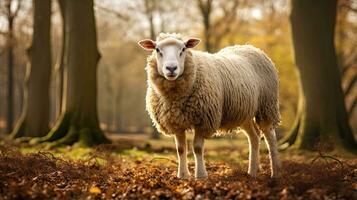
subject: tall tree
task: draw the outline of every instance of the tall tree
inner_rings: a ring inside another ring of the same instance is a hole
[[[241,22],[237,17],[237,13],[239,6],[247,5],[247,0],[219,0],[221,1],[215,0],[197,0],[197,4],[199,12],[201,16],[204,29],[204,45],[206,51],[211,52],[219,49],[220,46],[223,39],[233,30],[232,28],[232,24]],[[218,10],[222,14],[219,16],[213,16],[214,10]]]
[[[65,48],[66,42],[66,34],[65,17],[64,12],[65,14],[65,0],[58,0],[59,4],[62,22],[62,39],[61,44],[62,42],[60,54],[58,58],[58,60],[55,67],[54,75],[56,82],[55,81],[57,91],[55,96],[56,106],[55,105],[56,110],[55,115],[57,116],[55,117],[60,116],[62,110],[63,90],[64,75],[65,61],[65,52],[66,46]]]
[[[357,106],[357,95],[353,92],[357,85],[357,57],[356,34],[348,34],[357,31],[357,25],[353,19],[351,20],[349,16],[357,14],[357,5],[351,0],[339,0],[337,7],[338,12],[337,23],[337,33],[336,38],[338,46],[337,56],[342,78],[342,84],[346,86],[344,89],[345,98],[347,103],[349,102],[351,106],[347,106],[347,111],[350,118],[353,118],[353,112]]]
[[[154,12],[157,6],[156,4],[157,4],[156,0],[144,0],[144,5],[145,9],[144,12],[146,17],[149,24],[150,30],[150,38],[153,40],[157,39],[156,38],[156,34],[154,20]]]
[[[205,50],[209,52],[211,52],[212,48],[211,39],[211,31],[212,33],[211,26],[211,20],[212,4],[212,0],[197,0],[198,7],[200,12],[202,16],[202,20],[204,27],[204,38]]]
[[[149,24],[150,35],[150,39],[155,40],[156,40],[156,31],[154,21],[154,13],[158,8],[158,4],[160,3],[155,0],[144,0],[144,13],[147,20]],[[160,134],[156,128],[157,127],[153,127],[153,131],[151,137],[154,139],[158,139],[160,138]]]
[[[28,65],[25,80],[23,107],[21,116],[14,130],[10,136],[14,138],[19,137],[33,137],[46,135],[49,129],[49,115],[50,97],[49,92],[51,68],[51,52],[50,35],[51,13],[51,0],[33,0],[34,18],[32,43],[28,51],[28,56],[30,61]]]
[[[9,134],[11,132],[13,127],[14,109],[14,74],[13,75],[14,67],[14,45],[15,41],[14,34],[14,26],[15,20],[21,7],[22,0],[15,1],[13,0],[6,0],[5,3],[5,13],[7,21],[8,28],[7,37],[7,62],[8,68],[7,101],[8,105],[7,106],[7,126],[6,130]]]
[[[65,45],[66,49],[65,61],[66,65],[65,70],[64,95],[64,107],[60,118],[57,122],[55,126],[48,135],[41,139],[41,141],[54,141],[54,145],[62,145],[60,144],[70,145],[75,143],[87,146],[108,142],[108,140],[102,132],[99,126],[97,107],[97,64],[100,58],[97,45],[97,40],[95,20],[93,5],[93,0],[65,0],[65,11],[66,41]]]
[[[288,141],[301,149],[313,149],[317,143],[321,143],[331,145],[338,148],[353,150],[357,150],[357,145],[350,128],[348,122],[341,85],[340,73],[338,68],[334,42],[336,14],[336,0],[292,0],[291,22],[296,64],[297,64],[300,74],[303,92],[303,103],[300,104],[303,110],[300,116],[295,139]],[[295,136],[292,133],[291,137]]]

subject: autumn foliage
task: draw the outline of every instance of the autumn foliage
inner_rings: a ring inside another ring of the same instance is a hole
[[[103,145],[90,152],[88,158],[77,160],[65,159],[55,156],[49,151],[43,151],[25,154],[20,152],[16,147],[0,146],[0,196],[5,199],[47,199],[51,198],[68,199],[118,199],[202,199],[206,198],[213,199],[320,199],[357,199],[357,160],[337,160],[323,158],[312,161],[287,160],[283,161],[283,177],[278,179],[269,178],[269,165],[267,160],[263,160],[261,174],[258,178],[250,178],[245,172],[247,165],[243,164],[238,166],[218,161],[208,161],[207,168],[210,177],[207,181],[183,180],[176,178],[176,165],[175,161],[164,157],[135,159],[128,159],[124,156],[114,156],[112,152],[117,152],[127,147],[115,145]],[[149,152],[159,151],[148,148],[144,149]],[[190,164],[191,172],[194,166]]]

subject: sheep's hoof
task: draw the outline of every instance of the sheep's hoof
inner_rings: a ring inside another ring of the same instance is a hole
[[[198,180],[204,180],[208,178],[208,176],[207,172],[202,172],[204,173],[197,174],[195,175],[195,179]]]
[[[254,172],[248,171],[248,175],[253,178],[257,177],[257,172]]]
[[[196,176],[195,179],[198,180],[205,180],[209,177],[207,175],[205,176]]]
[[[178,178],[183,179],[189,179],[190,177],[190,173],[178,173],[177,176]]]
[[[280,173],[272,173],[271,176],[272,179],[278,179],[280,177]]]
[[[273,167],[271,170],[271,178],[276,179],[280,177],[281,175],[281,167],[280,163],[275,166],[277,167]]]

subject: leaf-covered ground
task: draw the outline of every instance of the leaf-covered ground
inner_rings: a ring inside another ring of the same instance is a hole
[[[4,144],[0,146],[0,199],[124,199],[290,199],[357,199],[357,159],[344,159],[336,157],[319,158],[313,162],[313,155],[307,158],[301,156],[295,157],[286,152],[282,154],[283,166],[282,177],[274,180],[269,178],[269,165],[265,155],[263,155],[260,175],[256,178],[251,178],[246,173],[247,166],[246,157],[247,151],[237,148],[233,151],[231,146],[223,141],[218,140],[213,142],[221,145],[207,145],[207,169],[209,173],[209,179],[204,181],[191,180],[181,180],[176,177],[176,165],[174,147],[161,145],[157,148],[153,148],[153,144],[139,145],[126,141],[119,142],[109,145],[104,145],[93,149],[85,148],[63,148],[51,150],[41,150],[41,146],[29,146],[14,144]],[[190,162],[190,170],[193,174],[194,163]],[[238,156],[236,160],[230,158],[231,154]],[[163,145],[170,141],[163,141]]]

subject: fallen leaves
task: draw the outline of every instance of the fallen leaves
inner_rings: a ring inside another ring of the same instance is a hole
[[[324,199],[357,199],[357,178],[356,174],[357,160],[349,160],[349,167],[342,167],[338,162],[329,162],[317,161],[313,163],[300,161],[283,161],[283,174],[282,178],[275,180],[269,178],[269,163],[265,160],[262,164],[262,170],[257,178],[251,178],[245,173],[247,165],[235,166],[222,162],[206,162],[210,178],[204,181],[197,181],[192,178],[188,180],[181,180],[176,177],[176,164],[169,159],[144,159],[138,160],[127,157],[123,158],[105,153],[98,155],[94,153],[89,160],[83,160],[77,161],[60,159],[47,152],[27,154],[22,154],[17,151],[0,149],[0,196],[6,199],[99,199],[186,199]],[[189,165],[192,173],[193,166]]]
[[[90,186],[89,193],[96,194],[101,194],[102,192],[100,188],[95,186],[92,186],[91,188]]]

